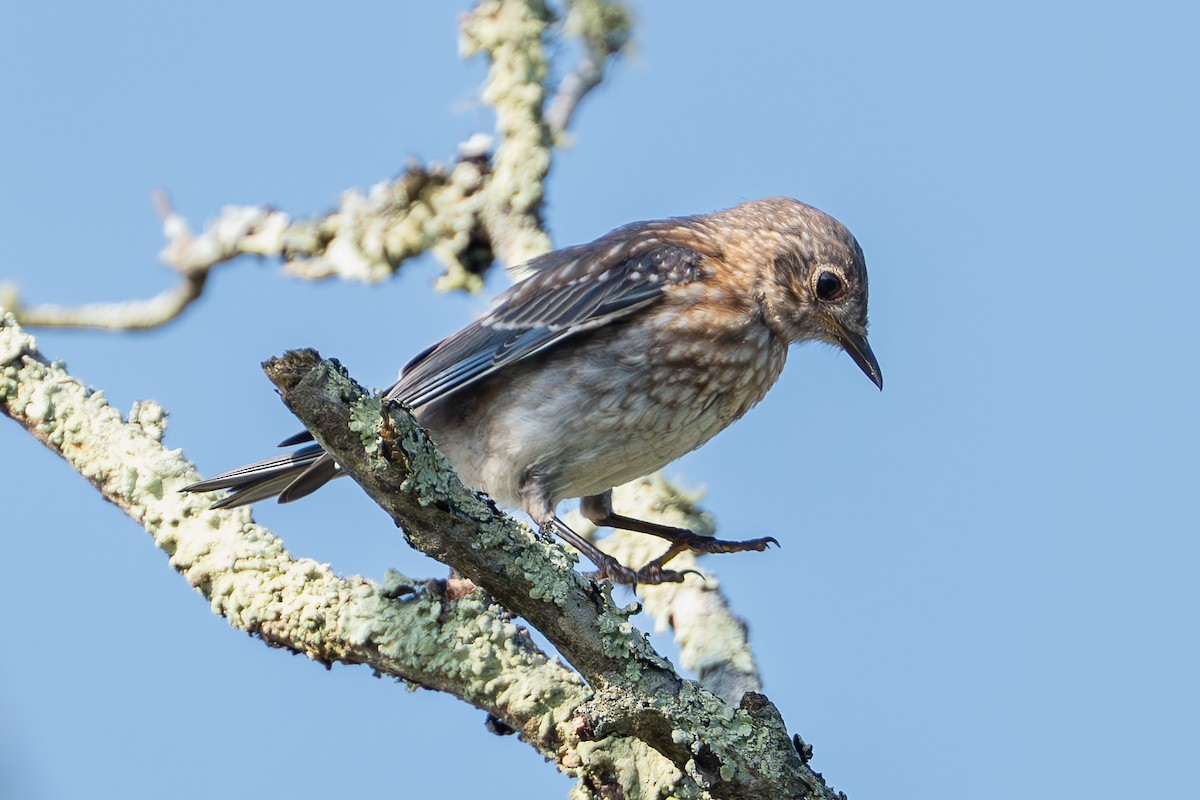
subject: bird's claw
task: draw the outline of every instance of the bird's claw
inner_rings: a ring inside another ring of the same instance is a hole
[[[681,583],[689,573],[704,579],[704,575],[695,569],[672,570],[666,569],[660,563],[652,562],[635,571],[621,564],[614,559],[609,559],[595,572],[589,575],[597,580],[606,579],[615,584],[634,586],[641,585],[656,585],[666,583]]]
[[[741,541],[722,540],[693,534],[684,541],[678,542],[693,552],[713,554],[752,551],[765,551],[771,544],[780,547],[779,542],[773,536]]]

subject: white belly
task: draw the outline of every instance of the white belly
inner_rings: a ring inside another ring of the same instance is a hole
[[[532,480],[538,482],[551,506],[562,499],[594,495],[657,470],[709,440],[760,400],[779,375],[787,350],[764,326],[748,330],[739,347],[751,357],[732,359],[727,349],[701,339],[686,347],[624,347],[620,341],[591,339],[583,347],[554,351],[524,364],[421,410],[420,417],[465,482],[510,506],[526,505],[523,492]],[[621,338],[638,339],[637,328],[625,328]]]

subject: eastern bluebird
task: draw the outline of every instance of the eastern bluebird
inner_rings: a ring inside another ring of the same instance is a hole
[[[683,580],[683,574],[663,566],[684,549],[707,553],[764,550],[774,538],[724,541],[613,513],[611,488],[657,470],[706,442],[762,399],[781,373],[789,344],[817,339],[841,347],[880,389],[883,376],[866,339],[868,284],[863,252],[847,228],[825,213],[786,197],[749,202],[711,214],[635,223],[614,230],[591,243],[544,254],[527,264],[529,277],[502,293],[486,315],[420,353],[406,365],[385,397],[411,408],[465,483],[510,506],[523,508],[540,527],[553,531],[597,564],[600,576],[622,583],[656,583]],[[303,497],[341,474],[338,464],[315,443],[186,487],[186,491],[233,490],[213,507],[234,507],[277,495],[282,503]],[[574,532],[555,513],[560,500],[580,497],[582,514],[596,524],[652,534],[671,541],[664,554],[639,570],[628,569]],[[313,441],[310,433],[286,439],[281,447]]]

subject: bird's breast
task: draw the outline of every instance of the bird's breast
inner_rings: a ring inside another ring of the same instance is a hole
[[[705,443],[760,401],[782,371],[787,348],[753,313],[735,313],[676,303],[660,306],[629,321],[578,336],[428,408],[421,417],[464,481],[513,506],[531,489],[523,483],[535,476],[550,501],[595,494],[656,470]]]

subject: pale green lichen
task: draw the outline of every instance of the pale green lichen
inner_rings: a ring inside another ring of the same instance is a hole
[[[611,586],[606,585],[604,589],[606,597],[605,602],[606,608],[597,620],[601,639],[600,643],[602,652],[609,657],[624,662],[623,680],[635,683],[640,680],[646,666],[651,665],[670,670],[670,663],[654,650],[647,635],[628,620],[628,608],[619,610],[611,600]]]
[[[152,401],[135,401],[128,416],[129,423],[140,426],[145,434],[155,441],[161,442],[166,430],[167,415],[164,409],[158,404]]]
[[[382,454],[383,406],[382,398],[377,395],[363,395],[351,404],[348,429],[359,434],[363,449],[367,456],[371,468],[377,470],[386,468],[387,463]]]
[[[486,170],[469,157],[459,161],[450,169],[412,165],[402,178],[374,186],[367,193],[345,192],[337,212],[320,222],[317,234],[304,238],[280,237],[300,258],[287,264],[290,272],[312,278],[334,275],[375,282],[392,274],[400,263],[430,249],[446,269],[436,288],[478,290],[483,283],[476,264],[469,268],[462,263],[479,231],[486,230],[491,244],[508,264],[519,264],[551,248],[538,216],[544,193],[543,183],[551,162],[549,139],[540,118],[547,67],[543,39],[552,18],[544,3],[484,0],[464,20],[460,28],[460,48],[465,58],[483,52],[492,60],[480,97],[495,108],[499,143]]]
[[[632,34],[633,16],[630,10],[622,4],[600,0],[571,0],[564,29],[568,34],[588,40],[589,46],[605,48],[609,53],[617,53],[627,46]]]
[[[515,568],[530,587],[530,596],[534,599],[543,600],[561,608],[566,606],[573,587],[572,582],[578,579],[573,576],[575,557],[563,548],[555,545],[538,545],[534,536],[525,526],[519,526],[524,529],[523,535],[527,537],[528,545],[517,550],[514,556]],[[515,526],[519,523],[509,522]]]
[[[544,3],[533,0],[524,3],[482,0],[460,25],[460,51],[465,59],[483,51],[492,62],[480,97],[495,109],[499,144],[492,158],[492,175],[483,192],[482,219],[501,255],[511,268],[550,249],[550,240],[537,219],[544,192],[543,182],[551,164],[551,137],[542,119],[547,64],[543,38],[553,17]]]
[[[452,477],[454,473],[444,455],[431,444],[415,425],[407,425],[402,432],[400,444],[408,463],[409,473],[401,486],[402,490],[412,493],[421,505],[428,505],[453,495],[462,484]]]
[[[789,738],[770,711],[755,719],[746,709],[731,707],[693,681],[672,685],[652,694],[641,694],[630,686],[612,685],[603,690],[589,704],[585,712],[593,722],[596,739],[619,736],[626,732],[632,717],[642,718],[644,726],[656,715],[670,727],[670,743],[695,757],[676,761],[682,764],[684,778],[671,790],[689,792],[715,790],[714,778],[718,783],[736,782],[745,785],[786,784],[787,760],[791,755],[790,745],[780,752],[780,744]]]
[[[738,776],[735,764],[745,762],[745,753],[767,754],[774,751],[771,741],[772,732],[766,724],[757,724],[744,709],[732,707],[696,684],[687,683],[677,696],[664,705],[671,708],[670,714],[675,728],[672,733],[672,741],[689,747],[696,754],[704,747],[720,764],[720,779],[727,782],[735,780]],[[756,771],[764,774],[780,772],[783,767],[771,760],[761,759],[753,763]],[[690,775],[695,765],[689,765]]]
[[[615,782],[620,788],[622,797],[650,800],[711,800],[711,795],[701,788],[706,782],[693,776],[688,776],[667,758],[644,742],[628,736],[610,736],[596,741],[581,743],[577,750],[582,765],[579,771],[584,774],[599,774],[605,786]],[[589,790],[586,780],[581,780],[567,796],[576,800],[598,800],[609,795],[597,795]]]

